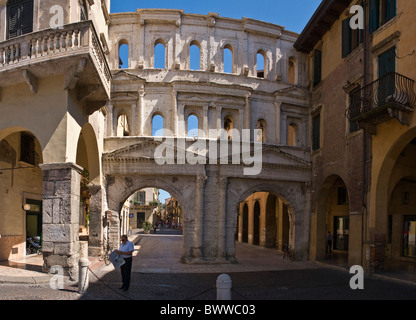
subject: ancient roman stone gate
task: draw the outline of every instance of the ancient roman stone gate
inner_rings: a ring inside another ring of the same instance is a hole
[[[92,211],[90,227],[90,252],[102,246],[103,231],[99,211],[111,211],[115,226],[123,203],[134,192],[146,187],[156,187],[166,190],[179,200],[184,212],[183,262],[235,262],[235,242],[239,218],[239,204],[254,192],[269,192],[285,199],[290,206],[292,243],[300,260],[308,257],[310,218],[310,189],[311,174],[309,128],[308,57],[292,48],[297,35],[279,26],[244,18],[240,20],[222,18],[215,14],[204,15],[186,14],[181,10],[143,9],[133,13],[112,14],[109,29],[109,64],[113,71],[111,99],[106,106],[106,128],[102,159],[102,173],[105,181],[92,198]],[[113,227],[111,235],[113,245],[118,245],[117,227]],[[249,149],[243,150],[243,136],[248,142]],[[124,57],[121,50],[123,46],[128,48]],[[247,161],[257,153],[256,161]],[[249,168],[258,172],[247,174]],[[163,130],[155,134],[158,125]],[[191,117],[196,118],[192,128]]]
[[[107,144],[121,144],[126,145],[116,150],[106,153],[103,160],[103,169],[106,174],[106,190],[109,210],[113,212],[112,216],[118,216],[122,206],[127,197],[136,191],[146,187],[158,187],[166,190],[179,199],[184,212],[184,233],[182,261],[186,263],[205,262],[235,262],[235,238],[237,227],[239,203],[255,192],[270,192],[280,195],[290,203],[294,216],[292,230],[295,235],[295,245],[298,259],[307,258],[309,231],[309,164],[285,152],[280,147],[264,146],[261,151],[267,160],[262,163],[262,172],[254,176],[245,176],[243,171],[249,167],[243,164],[199,164],[177,164],[177,156],[174,164],[157,164],[152,156],[157,148],[161,148],[165,142],[156,142],[151,138],[124,138],[125,142],[108,139]],[[231,148],[232,143],[227,141]]]

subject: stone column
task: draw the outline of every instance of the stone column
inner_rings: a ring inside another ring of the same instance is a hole
[[[276,134],[275,140],[276,138],[276,144],[281,144],[281,105],[283,104],[276,99],[275,104],[276,119],[275,117],[276,124],[275,126]]]
[[[114,127],[113,124],[113,106],[111,103],[107,103],[107,105],[106,106],[108,111],[107,116],[106,122],[107,130],[107,137],[112,137],[114,133],[113,128]]]
[[[202,126],[203,134],[205,138],[209,138],[209,132],[208,117],[208,113],[209,107],[208,105],[204,105],[203,108],[203,122]]]
[[[253,244],[253,237],[254,223],[253,225],[254,219],[254,201],[252,197],[251,197],[248,202],[248,244]]]
[[[222,107],[217,105],[216,107],[217,113],[216,130],[217,128],[217,138],[220,138],[221,134],[221,129],[223,129],[222,120]]]
[[[139,132],[138,131],[139,136],[143,136],[144,134],[145,117],[144,116],[144,98],[145,94],[144,90],[140,90],[139,93]]]
[[[43,228],[42,233],[43,245],[44,271],[48,272],[52,266],[62,266],[65,275],[69,276],[71,280],[77,280],[78,276],[79,244],[79,221],[80,199],[80,185],[82,168],[73,163],[57,163],[55,164],[46,164],[40,165],[43,172],[43,213],[42,218]]]
[[[228,182],[229,182],[227,177],[219,177],[218,180],[219,194],[218,192],[219,197],[218,214],[218,242],[217,259],[221,259],[225,258],[226,254],[226,241],[227,219],[227,200]]]
[[[204,229],[204,195],[205,185],[207,180],[207,176],[196,176],[196,185],[195,208],[195,223],[194,230],[195,228],[194,238],[194,247],[192,253],[193,258],[203,258],[203,251]]]
[[[178,114],[177,97],[177,93],[173,88],[171,93],[172,105],[172,131],[174,136],[177,137],[178,135]]]

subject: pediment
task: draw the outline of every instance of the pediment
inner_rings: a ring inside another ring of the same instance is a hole
[[[146,80],[134,74],[128,72],[124,70],[121,70],[116,72],[112,75],[113,77],[112,81],[115,82],[121,82],[119,83],[135,81],[145,82]]]

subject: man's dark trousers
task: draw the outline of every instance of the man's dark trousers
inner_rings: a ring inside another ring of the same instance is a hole
[[[125,262],[120,268],[121,269],[122,283],[122,288],[127,290],[128,288],[129,290],[131,274],[132,263],[132,259],[131,257],[129,258],[124,258]]]

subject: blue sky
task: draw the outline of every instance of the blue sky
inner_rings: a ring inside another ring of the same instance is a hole
[[[208,1],[194,0],[169,0],[111,0],[110,13],[123,12],[133,12],[140,8],[153,8],[180,9],[187,13],[201,14],[205,15],[211,12],[217,13],[222,17],[240,19],[244,17],[263,21],[279,25],[284,27],[290,31],[301,33],[304,28],[320,4],[321,0],[240,0],[212,0]],[[170,196],[166,191],[160,189],[160,199],[164,204],[164,199]],[[190,136],[195,133],[191,130]]]
[[[139,8],[154,8],[183,9],[185,13],[206,14],[210,12],[218,13],[220,16],[238,19],[245,17],[264,21],[283,26],[288,30],[300,33],[306,25],[321,2],[321,0],[249,0],[212,0],[208,1],[194,0],[177,0],[173,1],[163,0],[112,0],[110,10],[112,13],[119,12],[132,12]]]

